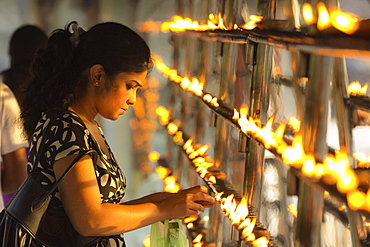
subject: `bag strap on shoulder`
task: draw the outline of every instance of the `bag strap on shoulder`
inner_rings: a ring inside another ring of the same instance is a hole
[[[51,195],[56,189],[61,182],[64,177],[66,176],[76,163],[82,159],[85,155],[93,153],[97,153],[96,150],[90,149],[83,149],[75,158],[67,168],[60,178],[54,182],[52,187],[42,196],[33,202],[32,207],[34,209],[41,207],[47,197]],[[41,156],[42,151],[45,144],[45,139],[49,134],[53,125],[53,124],[58,117],[65,113],[65,112],[60,113],[62,114],[58,114],[52,118],[46,127],[47,128],[44,132],[41,138],[42,138],[41,143],[37,151],[38,151],[37,155],[35,159],[35,165],[37,165]]]

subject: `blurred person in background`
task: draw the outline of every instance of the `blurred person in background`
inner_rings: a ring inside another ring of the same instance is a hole
[[[46,44],[47,38],[46,34],[41,29],[34,25],[27,25],[22,26],[15,30],[11,37],[9,44],[9,49],[8,51],[10,59],[10,67],[2,72],[1,71],[0,77],[0,81],[4,82],[13,92],[17,99],[19,98],[19,88],[33,78],[32,69],[32,64],[34,60],[37,50],[42,47]]]
[[[1,190],[2,194],[10,194],[14,193],[25,179],[27,172],[27,162],[26,147],[28,146],[28,142],[24,136],[22,125],[20,121],[20,112],[17,100],[8,86],[1,82],[0,83],[0,145],[2,165],[1,172]],[[0,208],[4,208],[4,203],[2,198],[0,195]]]
[[[32,66],[37,50],[45,45],[47,40],[47,35],[41,29],[34,25],[27,24],[21,26],[14,31],[10,39],[8,51],[9,56],[10,60],[10,67],[0,73],[0,80],[4,83],[10,88],[17,99],[19,99],[19,95],[21,86],[27,83],[33,79]],[[13,195],[13,193],[8,194],[3,194],[4,205],[6,205]],[[28,148],[26,148],[26,156],[28,153]]]

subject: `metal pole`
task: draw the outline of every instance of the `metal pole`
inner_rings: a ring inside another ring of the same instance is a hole
[[[322,160],[327,153],[328,149],[326,140],[328,111],[328,105],[330,94],[330,84],[334,66],[334,58],[314,55],[310,57],[310,65],[305,106],[305,114],[302,122],[303,126],[301,130],[305,152],[314,154],[316,160]],[[296,247],[303,247],[320,246],[320,238],[322,221],[324,204],[323,195],[323,190],[315,185],[310,186],[301,181],[299,191],[296,242]]]

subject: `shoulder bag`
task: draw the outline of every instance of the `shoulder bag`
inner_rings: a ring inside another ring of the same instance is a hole
[[[46,217],[46,213],[49,207],[52,198],[58,186],[62,180],[79,160],[83,158],[86,155],[97,151],[90,149],[88,150],[82,150],[69,166],[59,179],[54,183],[50,190],[47,191],[29,174],[16,193],[5,208],[5,215],[12,218],[24,229],[30,234],[32,238],[41,246],[55,246],[55,238],[58,238],[58,246],[76,246],[80,247],[89,245],[97,241],[98,238],[94,237],[83,237],[74,231],[73,236],[66,240],[65,237],[71,235],[68,233],[62,233],[58,232],[55,236],[50,236],[43,226]],[[53,221],[52,224],[59,225],[57,224],[65,223],[66,219],[62,222],[58,222],[58,217],[52,217]],[[40,152],[39,150],[35,160],[35,165],[37,164],[40,157],[41,150]],[[49,128],[43,136],[47,136],[50,131],[52,123],[49,123]],[[42,148],[45,142],[43,137],[42,143],[39,149],[42,150]],[[62,229],[62,231],[67,231],[71,232],[70,229]],[[57,236],[63,236],[60,240]],[[10,238],[15,236],[9,236]]]

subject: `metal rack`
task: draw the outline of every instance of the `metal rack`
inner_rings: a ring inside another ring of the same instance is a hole
[[[288,27],[286,31],[270,29],[272,22],[281,23],[281,20],[273,20],[279,5],[274,1],[254,1],[267,20],[269,28],[264,28],[264,22],[260,23],[258,28],[251,30],[225,30],[189,31],[171,34],[173,49],[173,67],[184,76],[200,78],[205,84],[204,90],[217,96],[219,107],[215,107],[176,86],[171,85],[171,110],[174,118],[179,120],[184,131],[200,143],[211,142],[213,148],[210,152],[218,168],[225,172],[233,185],[242,194],[248,196],[248,202],[263,225],[270,230],[273,240],[269,246],[323,246],[330,237],[325,229],[332,228],[333,232],[344,232],[336,242],[345,245],[350,242],[353,246],[368,246],[368,233],[363,218],[368,217],[368,211],[354,210],[348,207],[345,194],[341,193],[331,184],[310,179],[295,168],[285,166],[279,156],[272,149],[268,154],[260,142],[241,132],[239,126],[232,120],[233,108],[239,109],[242,104],[249,105],[249,115],[265,124],[270,116],[275,115],[274,125],[287,120],[287,114],[294,113],[301,121],[301,129],[305,151],[313,154],[317,160],[323,160],[328,153],[336,151],[327,144],[328,117],[332,110],[338,131],[340,149],[351,157],[353,152],[352,129],[357,124],[353,117],[358,109],[369,111],[369,97],[350,97],[346,91],[348,80],[345,58],[352,58],[368,60],[370,53],[370,43],[360,32],[351,36],[334,31],[310,34],[304,28],[299,31],[289,26],[289,20],[295,14],[287,15]],[[193,1],[179,6],[179,14],[188,14],[203,20],[208,13],[217,11],[223,15],[226,23],[241,22],[235,6],[249,5],[246,1],[205,1]],[[248,242],[242,241],[230,223],[226,221],[220,209],[216,207],[209,211],[211,219],[206,242],[212,242],[219,246],[249,246]],[[175,148],[169,147],[168,159],[178,165],[173,168],[184,183],[199,183],[199,178],[194,175],[185,158]],[[288,210],[288,204],[297,199],[298,214],[296,218],[291,216]],[[335,225],[323,224],[323,220],[328,214],[334,217]],[[350,160],[352,168],[366,176],[367,169],[357,169],[354,160]],[[299,84],[302,77],[308,77],[310,82],[303,86]],[[273,184],[269,184],[266,176],[277,176]],[[278,195],[271,195],[268,186],[272,186]],[[287,100],[286,92],[293,96],[294,100]],[[282,73],[273,72],[277,64]],[[370,187],[364,182],[362,189],[366,191]],[[324,198],[324,190],[329,192],[331,196]],[[267,169],[273,169],[275,173],[269,174]],[[287,143],[291,136],[287,133]],[[326,3],[333,4],[333,0]]]

